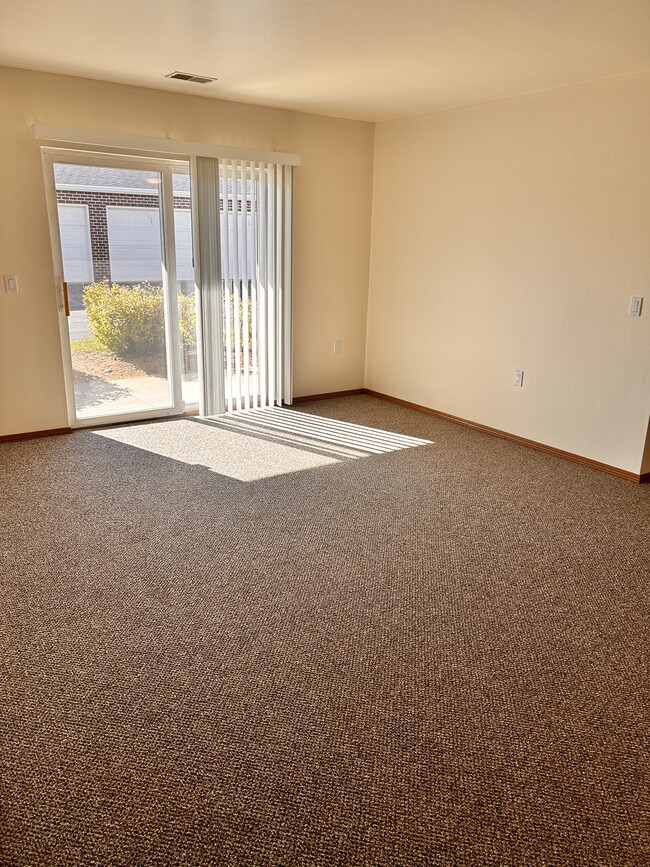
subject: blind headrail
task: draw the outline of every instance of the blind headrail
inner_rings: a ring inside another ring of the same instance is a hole
[[[144,151],[152,153],[210,157],[224,159],[246,160],[292,166],[300,166],[301,159],[298,154],[233,147],[222,145],[178,140],[120,133],[65,127],[36,123],[31,125],[36,139],[42,143],[63,144],[77,147],[81,145],[97,147],[123,148],[130,151]]]

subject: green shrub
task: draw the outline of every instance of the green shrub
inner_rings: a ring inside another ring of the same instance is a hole
[[[164,300],[161,286],[148,283],[126,286],[106,280],[90,283],[84,288],[83,301],[96,342],[110,351],[123,356],[146,356],[162,352],[164,345]],[[179,325],[181,348],[186,350],[196,348],[196,308],[194,295],[178,294]],[[249,345],[252,345],[252,302],[249,297],[246,303],[231,293],[231,321],[230,338],[233,349],[235,344],[234,304],[239,304],[239,340],[243,351],[245,330],[248,331]]]
[[[187,295],[179,294],[178,299],[179,325],[181,344],[181,348],[185,350],[196,348],[196,308],[194,295]]]
[[[102,280],[85,286],[83,296],[84,306],[97,341],[116,354],[124,356],[146,356],[162,352],[164,345],[164,300],[161,286],[148,283],[127,286]],[[196,313],[194,296],[178,295],[178,303],[181,343],[182,349],[190,349],[196,346]]]
[[[145,356],[159,352],[164,345],[164,306],[161,286],[145,283],[128,287],[115,283],[109,284],[107,279],[87,285],[84,290],[83,299],[90,323],[96,337],[109,350],[120,355],[140,355]]]

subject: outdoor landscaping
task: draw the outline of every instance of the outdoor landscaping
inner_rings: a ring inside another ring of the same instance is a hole
[[[86,285],[83,292],[83,301],[92,336],[71,342],[74,370],[82,375],[113,379],[138,377],[143,375],[166,377],[166,371],[163,286],[146,282],[128,286],[103,280]],[[184,359],[196,359],[196,313],[194,296],[178,295],[180,338]],[[197,371],[185,370],[190,375]]]
[[[129,286],[102,279],[86,285],[83,291],[83,302],[91,334],[85,338],[71,341],[75,378],[90,377],[113,380],[148,376],[167,377],[166,364],[163,290],[161,285],[145,282]],[[194,295],[178,294],[179,327],[184,377],[194,377],[196,373],[196,309]],[[251,299],[245,304],[240,299],[240,348],[242,366],[244,349],[244,329],[248,329],[249,362],[252,366],[252,330]],[[234,366],[235,327],[231,325],[230,336]],[[230,300],[234,307],[234,294]]]

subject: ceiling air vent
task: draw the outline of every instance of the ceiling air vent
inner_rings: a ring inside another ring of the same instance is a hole
[[[176,71],[164,76],[167,78],[175,79],[200,84],[207,84],[217,80],[216,78],[201,76],[184,72]]]

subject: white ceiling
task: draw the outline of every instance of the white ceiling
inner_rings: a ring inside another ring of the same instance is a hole
[[[650,0],[155,0],[0,0],[0,64],[56,72],[356,119],[376,121],[413,115],[591,80],[650,69]],[[175,69],[219,78],[217,82],[206,86],[171,81],[163,77]]]

